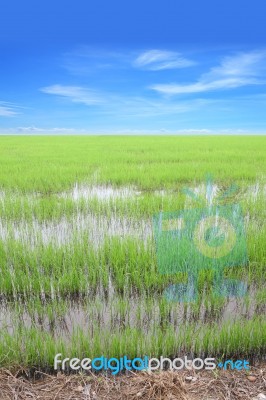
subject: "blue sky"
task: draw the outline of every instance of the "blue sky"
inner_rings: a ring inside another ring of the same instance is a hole
[[[48,1],[44,2],[4,0],[1,6],[0,25],[0,133],[36,134],[41,133],[57,134],[68,133],[217,133],[266,133],[266,32],[265,28],[266,2],[262,0],[251,3],[240,1],[182,1],[172,0],[124,2],[119,0],[90,2],[83,0],[77,0],[71,4]]]

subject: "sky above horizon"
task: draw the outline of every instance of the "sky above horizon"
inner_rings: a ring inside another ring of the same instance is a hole
[[[99,0],[92,5],[85,0],[77,0],[70,4],[56,3],[49,0],[40,4],[30,0],[23,1],[5,0],[0,8],[0,134],[34,134],[93,133],[163,133],[266,133],[266,34],[264,19],[266,12],[266,4],[264,0],[251,3],[238,1],[204,1],[188,0],[184,2],[169,0],[153,2],[137,0],[131,3],[114,0],[110,2]]]

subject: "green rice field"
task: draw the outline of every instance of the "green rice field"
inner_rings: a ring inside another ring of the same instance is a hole
[[[251,360],[265,359],[266,347],[266,136],[19,136],[0,136],[0,366],[51,369],[55,354],[61,353],[68,357],[122,357],[160,356],[171,357],[184,354],[197,356],[232,357],[245,357]],[[224,277],[232,282],[237,280],[244,283],[246,290],[241,296],[221,295],[212,288],[216,272],[209,268],[201,268],[194,283],[198,294],[194,301],[181,301],[165,297],[166,290],[173,285],[186,284],[194,267],[188,263],[187,270],[174,273],[159,272],[153,224],[155,214],[207,207],[207,176],[213,176],[212,201],[227,192],[223,200],[223,205],[238,204],[242,207],[248,259],[246,264],[231,268],[225,265]]]

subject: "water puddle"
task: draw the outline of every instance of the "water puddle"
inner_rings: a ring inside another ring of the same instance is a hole
[[[128,217],[117,216],[114,212],[108,217],[104,215],[97,215],[90,212],[87,213],[76,211],[71,218],[62,218],[59,220],[51,220],[40,222],[36,220],[28,221],[24,220],[18,221],[12,221],[0,220],[0,240],[5,240],[10,237],[20,241],[24,244],[34,247],[39,244],[46,245],[51,244],[58,246],[71,243],[76,238],[87,235],[89,244],[99,247],[106,236],[112,237],[117,236],[122,239],[130,236],[146,241],[152,234],[152,219],[136,219]],[[59,196],[65,198],[71,198],[75,201],[82,199],[89,199],[96,198],[102,201],[108,201],[112,199],[122,199],[133,198],[143,193],[131,187],[123,187],[117,188],[110,185],[103,186],[97,185],[81,185],[75,184],[72,190],[68,192],[63,192]],[[223,190],[216,185],[212,185],[203,183],[187,190],[187,196],[185,208],[195,207],[195,200],[200,199],[206,199],[206,205],[212,206],[215,202],[215,199],[223,194]],[[247,196],[255,201],[261,194],[266,196],[266,185],[257,182],[256,184],[245,189],[243,196]],[[166,196],[170,194],[173,195],[173,190],[154,190],[154,195]],[[31,196],[26,196],[27,200],[34,199],[38,194]],[[245,220],[247,224],[250,218],[247,214]],[[0,192],[0,201],[1,196],[5,196],[5,192]],[[5,201],[3,197],[1,201]]]
[[[34,219],[32,222],[26,221],[12,222],[0,221],[0,240],[6,240],[10,238],[21,241],[24,245],[34,247],[40,245],[47,245],[51,244],[55,246],[59,246],[71,243],[79,238],[83,239],[86,234],[88,238],[88,242],[94,246],[99,247],[103,242],[105,237],[119,237],[122,239],[128,237],[133,237],[145,241],[152,235],[152,228],[151,221],[147,220],[137,220],[132,218],[118,217],[114,215],[109,217],[101,216],[97,216],[93,214],[83,214],[79,213],[71,219],[62,218],[60,221],[50,221],[40,222]]]
[[[12,334],[17,326],[23,326],[27,328],[36,327],[55,336],[60,336],[67,339],[78,329],[93,335],[95,328],[110,331],[116,328],[138,328],[147,333],[153,327],[169,324],[178,331],[182,325],[196,322],[199,327],[206,323],[222,323],[243,318],[250,319],[256,314],[264,314],[266,309],[266,303],[259,311],[256,299],[256,287],[251,287],[248,292],[249,296],[248,301],[246,297],[240,298],[229,297],[221,300],[219,307],[203,301],[201,305],[196,307],[194,303],[183,303],[173,302],[168,303],[169,309],[162,308],[161,295],[154,298],[137,297],[133,295],[128,298],[120,298],[115,293],[106,299],[99,295],[81,300],[67,300],[59,299],[53,302],[43,302],[40,315],[31,303],[31,312],[27,308],[27,303],[15,303],[16,305],[3,301],[0,307],[0,328],[5,330]]]
[[[89,199],[96,198],[99,200],[122,199],[131,198],[142,193],[131,187],[114,187],[110,185],[105,186],[97,185],[85,185],[75,184],[71,191],[67,191],[60,194],[59,196],[63,198],[70,198],[76,201],[80,199]]]

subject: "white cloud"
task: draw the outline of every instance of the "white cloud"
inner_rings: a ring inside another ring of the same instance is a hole
[[[43,93],[55,95],[66,98],[70,99],[73,103],[81,103],[87,105],[96,105],[102,103],[102,99],[95,91],[85,88],[78,86],[67,86],[56,84],[51,86],[45,87],[40,89]]]
[[[208,78],[219,75],[228,76],[256,76],[261,74],[265,68],[266,52],[253,51],[255,52],[244,53],[240,53],[234,56],[224,58],[220,66],[211,69],[210,73],[206,74],[205,77]]]
[[[0,117],[13,117],[19,114],[16,109],[16,107],[9,103],[1,102],[0,103]]]
[[[40,89],[42,92],[59,96],[66,98],[75,103],[81,103],[89,106],[94,105],[98,105],[100,106],[97,112],[103,115],[113,115],[115,116],[119,114],[122,119],[130,116],[141,117],[149,117],[161,115],[165,115],[185,113],[203,106],[210,103],[210,100],[196,99],[193,101],[189,101],[178,102],[166,99],[159,101],[156,99],[144,97],[128,96],[122,94],[108,93],[110,92],[101,93],[101,96],[85,87],[68,86],[60,85],[53,85]],[[36,128],[32,127],[28,128],[32,130]]]
[[[191,66],[196,64],[194,61],[182,57],[179,53],[170,51],[154,50],[150,50],[140,54],[135,60],[133,65],[137,67],[155,71],[169,69],[182,68]]]
[[[211,69],[208,73],[202,75],[198,81],[194,83],[184,85],[172,83],[173,84],[160,84],[152,85],[150,88],[161,93],[170,95],[179,94],[196,93],[217,90],[231,89],[243,86],[252,85],[265,84],[266,82],[264,75],[266,71],[265,63],[266,61],[266,52],[252,52],[248,53],[241,53],[234,56],[224,58],[224,59],[220,65]]]
[[[171,84],[161,84],[151,86],[151,89],[155,90],[162,93],[171,95],[178,94],[197,93],[215,90],[224,89],[230,89],[253,84],[258,84],[259,82],[254,79],[232,78],[227,79],[220,79],[214,80],[210,82],[204,82],[200,81],[196,83],[192,84],[185,85]]]
[[[33,126],[24,126],[11,129],[12,134],[13,133],[30,134],[58,134],[81,134],[86,132],[86,130],[85,129],[65,128],[60,128],[56,127],[52,128],[43,128],[32,125]]]
[[[82,46],[71,52],[67,53],[63,56],[63,66],[71,73],[78,75],[90,75],[92,71],[110,69],[122,70],[134,67],[154,71],[189,67],[196,64],[195,61],[183,57],[180,53],[172,51],[153,49],[139,54],[134,51],[125,52],[103,51],[105,50],[94,49],[86,46]]]
[[[10,128],[7,130],[0,130],[0,135],[47,135],[86,135],[160,135],[201,135],[199,136],[208,135],[250,135],[254,134],[259,135],[265,135],[265,131],[257,130],[255,132],[253,128],[252,132],[246,129],[237,129],[233,128],[223,129],[214,129],[204,128],[200,129],[196,128],[185,129],[168,129],[164,128],[152,129],[145,129],[127,128],[112,129],[114,128],[106,129],[99,129],[97,130],[89,128],[85,129],[75,128],[37,128],[33,126],[28,127]]]
[[[197,99],[193,99],[193,101],[173,101],[170,99],[157,100],[140,97],[120,97],[114,97],[109,101],[110,105],[104,111],[105,114],[110,114],[117,115],[119,112],[120,119],[129,118],[127,117],[145,118],[156,117],[160,116],[177,115],[186,113],[203,108],[204,106],[212,104],[217,102],[213,100]]]

